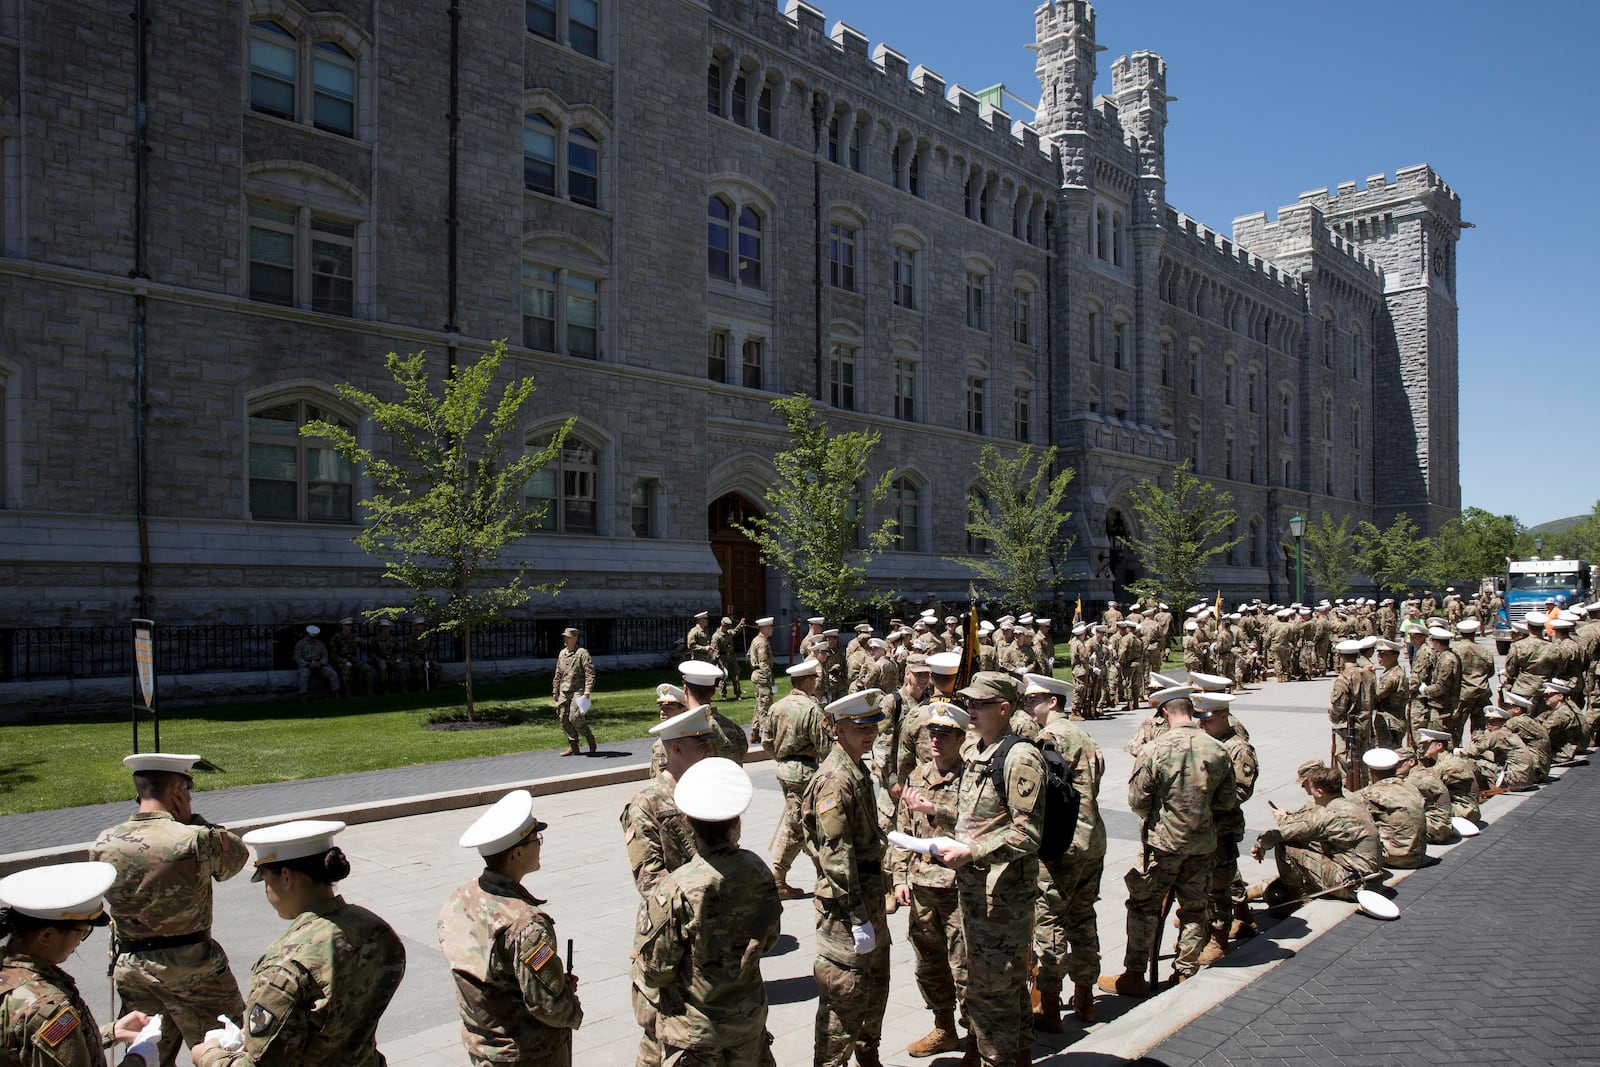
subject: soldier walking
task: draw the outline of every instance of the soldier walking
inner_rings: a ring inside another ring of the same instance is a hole
[[[586,705],[591,695],[595,680],[595,669],[589,651],[579,646],[579,630],[569,627],[563,631],[563,649],[558,653],[552,683],[552,695],[555,702],[560,723],[569,747],[558,755],[569,756],[578,754],[580,731],[587,743],[589,753],[593,754],[597,748],[595,737],[587,722],[587,708],[578,706],[578,698],[582,697]]]
[[[756,743],[764,744],[769,735],[769,715],[773,702],[774,678],[774,658],[770,641],[775,621],[771,616],[756,619],[757,635],[750,643],[747,653],[755,702],[755,709],[752,721],[751,732]]]

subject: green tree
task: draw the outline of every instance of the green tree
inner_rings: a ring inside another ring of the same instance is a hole
[[[893,543],[897,522],[892,516],[871,530],[865,530],[865,518],[888,494],[894,470],[885,471],[874,483],[866,483],[868,462],[881,435],[857,431],[835,434],[818,418],[811,398],[798,394],[771,402],[789,432],[790,448],[773,455],[778,481],[765,493],[766,513],[739,527],[760,549],[763,561],[783,575],[802,604],[832,619],[845,619],[861,607],[866,563]]]
[[[1372,575],[1374,582],[1381,588],[1398,595],[1404,594],[1413,581],[1422,578],[1430,552],[1430,540],[1419,536],[1419,528],[1400,512],[1387,529],[1380,530],[1371,522],[1362,522],[1355,535],[1358,558],[1361,568]]]
[[[1457,518],[1443,525],[1432,539],[1425,573],[1428,581],[1435,586],[1445,586],[1454,581],[1471,582],[1474,589],[1479,578],[1504,573],[1508,556],[1514,556],[1523,525],[1513,516],[1499,516],[1480,508],[1470,507]]]
[[[301,434],[328,440],[343,458],[362,469],[373,485],[373,496],[361,502],[369,522],[354,538],[356,545],[384,562],[384,576],[411,591],[411,606],[381,608],[365,613],[369,619],[392,618],[415,611],[430,618],[426,633],[458,635],[464,650],[466,715],[474,715],[471,648],[473,630],[500,619],[507,610],[525,602],[534,590],[555,594],[560,584],[526,584],[527,564],[497,568],[501,552],[521,539],[542,520],[547,504],[530,504],[524,488],[531,477],[558,454],[573,423],[562,425],[541,449],[526,452],[517,440],[518,415],[536,388],[532,377],[508,382],[491,410],[488,396],[506,355],[504,343],[498,342],[475,363],[454,365],[444,376],[442,395],[434,391],[423,352],[386,356],[386,365],[400,391],[398,399],[388,400],[346,383],[337,388],[344,399],[366,411],[368,420],[389,439],[393,450],[383,456],[359,444],[350,430],[326,421],[307,423]]]
[[[977,466],[983,500],[969,496],[966,532],[973,542],[982,542],[987,548],[975,556],[951,560],[969,566],[1005,603],[1020,610],[1033,606],[1041,587],[1054,584],[1057,564],[1070,548],[1073,539],[1063,537],[1062,528],[1072,514],[1059,507],[1075,471],[1070,466],[1051,476],[1058,452],[1054,446],[1040,452],[1027,446],[1009,454],[988,444],[983,446]]]
[[[1210,561],[1242,542],[1243,536],[1226,539],[1237,519],[1230,494],[1191,473],[1187,460],[1174,470],[1171,490],[1149,480],[1141,481],[1130,494],[1133,509],[1141,519],[1142,534],[1136,538],[1120,538],[1122,544],[1137,556],[1146,575],[1130,586],[1139,597],[1152,596],[1177,607],[1191,602],[1211,574]]]
[[[1597,501],[1590,514],[1562,530],[1538,534],[1543,540],[1542,547],[1536,550],[1533,541],[1534,531],[1521,530],[1514,551],[1509,554],[1516,558],[1526,558],[1537,553],[1547,559],[1556,555],[1595,562],[1600,556],[1600,501]]]
[[[1304,570],[1313,590],[1325,598],[1339,597],[1349,589],[1351,576],[1358,570],[1356,538],[1349,528],[1350,518],[1348,514],[1342,516],[1336,526],[1329,512],[1323,511],[1318,523],[1308,523],[1303,536]]]

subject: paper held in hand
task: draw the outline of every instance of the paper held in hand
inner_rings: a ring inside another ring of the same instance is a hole
[[[929,838],[916,837],[896,831],[890,831],[887,836],[889,842],[899,848],[937,858],[944,851],[961,843],[946,835]]]

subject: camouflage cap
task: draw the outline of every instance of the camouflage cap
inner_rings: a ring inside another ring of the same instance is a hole
[[[972,701],[1004,700],[1016,707],[1019,700],[1019,687],[1016,677],[1008,673],[997,671],[981,671],[975,674],[967,687],[958,691],[958,695]]]

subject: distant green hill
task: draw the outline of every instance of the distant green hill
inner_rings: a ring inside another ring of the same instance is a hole
[[[1527,533],[1532,534],[1553,534],[1563,532],[1585,521],[1590,515],[1584,514],[1551,521],[1528,528]]]

